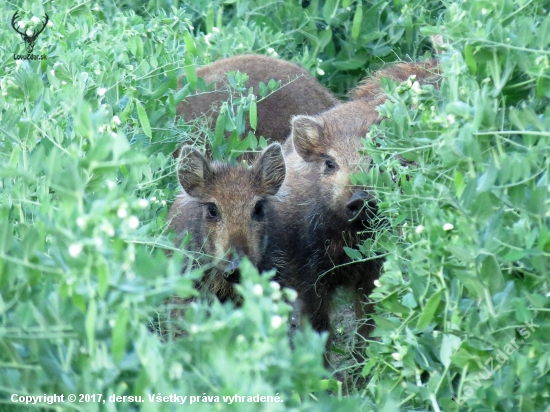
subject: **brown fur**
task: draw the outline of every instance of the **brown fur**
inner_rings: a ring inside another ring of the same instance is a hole
[[[177,232],[176,242],[178,246],[185,233],[189,232],[193,235],[188,249],[204,253],[205,257],[212,257],[214,261],[214,268],[206,273],[199,286],[217,295],[220,300],[233,299],[235,295],[233,283],[228,281],[224,275],[228,270],[228,265],[238,265],[241,257],[245,256],[256,266],[262,258],[267,244],[266,224],[269,219],[265,209],[282,184],[285,177],[285,165],[280,145],[276,143],[269,146],[258,158],[250,168],[241,165],[231,165],[216,162],[209,164],[201,154],[190,146],[183,146],[179,157],[178,177],[184,192],[176,198],[168,216],[169,226]]]
[[[368,302],[368,296],[374,287],[373,283],[379,274],[381,260],[374,257],[370,260],[349,264],[351,260],[344,252],[344,246],[354,247],[363,240],[374,235],[373,219],[376,209],[374,196],[369,189],[352,186],[349,175],[362,170],[369,171],[372,158],[358,153],[362,146],[361,139],[365,137],[371,125],[381,121],[375,106],[384,103],[385,97],[380,91],[379,78],[389,75],[397,81],[403,81],[414,74],[419,81],[429,78],[424,74],[427,66],[434,67],[433,63],[423,64],[413,64],[407,63],[394,66],[377,74],[360,85],[353,94],[354,99],[317,116],[297,116],[292,121],[292,138],[285,143],[285,159],[287,167],[287,177],[276,202],[271,205],[274,218],[270,220],[268,253],[260,265],[262,269],[277,268],[277,278],[282,284],[296,289],[302,301],[302,312],[310,321],[314,329],[320,331],[329,330],[329,310],[332,297],[337,286],[351,289],[355,296],[355,308],[358,319],[372,310]],[[366,200],[363,208],[350,220],[350,213],[355,213],[351,207],[357,195]],[[365,324],[358,331],[364,336],[368,336],[372,326]]]
[[[384,97],[380,82],[381,78],[390,78],[396,81],[401,82],[407,80],[411,75],[415,75],[415,80],[422,84],[437,84],[439,78],[438,74],[439,68],[437,60],[430,60],[420,63],[402,63],[396,64],[375,72],[373,76],[368,78],[359,84],[350,94],[352,100],[361,99],[369,99],[379,97]]]
[[[203,78],[207,84],[214,83],[214,90],[190,96],[178,105],[176,114],[184,116],[185,121],[190,121],[198,117],[208,115],[211,122],[210,126],[215,123],[221,103],[229,99],[227,72],[232,71],[239,71],[249,76],[246,86],[247,90],[252,86],[254,94],[260,99],[257,106],[258,127],[257,125],[256,136],[263,136],[269,140],[274,141],[284,142],[291,132],[291,118],[298,114],[313,115],[320,113],[333,107],[339,103],[338,99],[305,70],[295,64],[282,60],[254,54],[236,56],[220,60],[197,70],[197,75]],[[281,88],[264,99],[259,98],[259,85],[262,81],[266,86],[271,79],[281,82]],[[245,135],[251,130],[247,117]]]

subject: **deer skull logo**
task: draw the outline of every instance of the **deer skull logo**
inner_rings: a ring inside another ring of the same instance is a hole
[[[14,30],[21,35],[22,39],[27,45],[27,50],[28,54],[31,54],[34,48],[38,35],[43,32],[49,20],[49,16],[45,13],[45,21],[41,29],[37,30],[33,30],[31,35],[24,31],[19,31],[17,27],[18,11],[13,15],[11,23]]]

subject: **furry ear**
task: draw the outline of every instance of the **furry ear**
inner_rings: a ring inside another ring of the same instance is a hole
[[[286,168],[281,145],[278,143],[274,143],[268,146],[252,166],[252,170],[257,179],[258,184],[261,196],[275,195],[278,191],[284,181],[286,173]]]
[[[191,146],[187,145],[183,145],[179,151],[178,170],[178,177],[180,184],[189,196],[200,197],[204,187],[204,183],[208,178],[211,172],[210,166],[208,162],[201,153]]]
[[[323,123],[322,119],[309,116],[301,116],[293,117],[292,124],[292,137],[294,146],[296,151],[305,161],[310,162],[315,161],[319,156],[323,155],[326,150],[324,142]]]

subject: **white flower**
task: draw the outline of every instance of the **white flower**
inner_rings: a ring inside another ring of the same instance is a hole
[[[321,76],[323,76],[325,74],[324,70],[322,70],[319,66],[316,70],[317,74]]]
[[[141,208],[146,208],[149,204],[148,200],[146,199],[139,199],[138,204]]]
[[[280,290],[280,285],[279,283],[275,281],[271,281],[270,284],[271,288],[276,291]]]
[[[121,219],[122,219],[126,218],[128,214],[127,211],[126,207],[122,206],[117,210],[117,216]]]
[[[449,223],[445,223],[443,226],[443,230],[445,231],[449,231],[453,229],[454,229],[454,228],[453,224]]]
[[[424,230],[424,226],[420,225],[418,225],[415,230],[415,233],[419,234],[423,232]]]
[[[104,126],[100,126],[98,130],[100,132],[98,133],[103,133],[104,131]]]
[[[214,33],[218,33],[220,32],[219,28],[215,27],[213,27],[212,30]]]
[[[199,328],[196,324],[192,324],[190,327],[190,332],[193,334],[195,334],[199,332]]]
[[[279,328],[281,326],[282,322],[282,317],[278,315],[274,315],[271,319],[271,326],[275,329]]]
[[[100,87],[99,89],[98,87],[97,93],[100,97],[105,95],[105,94],[107,90],[106,88]]]
[[[37,16],[33,16],[30,20],[32,23],[36,24],[41,23],[41,21]]]
[[[116,182],[112,181],[114,180],[108,179],[106,182],[106,184],[109,190],[112,190],[116,188]]]
[[[86,220],[82,217],[78,217],[76,221],[78,227],[79,226],[80,228],[84,228],[86,225]]]
[[[139,219],[135,216],[130,216],[127,221],[129,228],[133,229],[137,229],[139,225]]]
[[[103,224],[102,229],[109,237],[113,237],[115,234],[114,228],[107,222]]]
[[[455,116],[452,114],[448,114],[447,116],[447,120],[449,123],[450,124],[454,124],[456,120]]]
[[[286,298],[289,302],[293,302],[296,301],[297,297],[297,293],[295,290],[291,289],[286,289],[284,290]]]
[[[68,250],[71,257],[75,258],[79,256],[82,250],[82,245],[78,243],[76,243],[70,245]]]
[[[261,285],[259,284],[255,284],[253,288],[253,293],[258,296],[262,296],[263,292],[263,289]]]
[[[402,358],[401,354],[400,354],[396,352],[394,353],[392,353],[392,357],[397,361],[403,360],[402,359]]]
[[[22,20],[18,22],[19,29],[20,28],[25,28],[27,23],[26,21]]]
[[[381,282],[377,279],[375,280],[373,281],[375,282],[373,282],[376,287],[381,287]]]
[[[176,380],[177,379],[181,379],[183,371],[183,366],[178,362],[177,362],[173,364],[172,365],[169,370],[169,375],[170,379]]]

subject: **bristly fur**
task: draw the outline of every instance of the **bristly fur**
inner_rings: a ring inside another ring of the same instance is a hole
[[[232,253],[247,257],[255,266],[261,261],[267,245],[267,236],[266,225],[269,219],[268,214],[254,215],[255,208],[260,202],[262,207],[268,204],[283,182],[285,175],[285,166],[280,144],[272,144],[262,153],[250,168],[241,164],[237,165],[216,162],[208,163],[201,154],[190,146],[184,146],[181,150],[178,171],[179,182],[185,191],[178,196],[170,211],[168,218],[170,228],[175,229],[177,235],[176,242],[178,246],[186,232],[191,232],[192,238],[189,249],[195,251],[199,251],[214,260],[215,267],[206,274],[198,286],[215,294],[221,300],[232,299],[236,296],[234,286],[224,278],[223,273],[229,262],[225,259]],[[215,209],[215,216],[210,215]]]
[[[198,94],[189,96],[177,106],[177,114],[184,117],[185,121],[190,121],[205,115],[210,118],[210,125],[214,124],[219,112],[221,102],[225,101],[229,98],[227,72],[232,71],[239,71],[249,76],[246,88],[252,87],[255,95],[259,97],[259,87],[260,83],[268,84],[271,79],[281,82],[281,88],[265,98],[258,100],[257,109],[258,125],[256,131],[256,136],[263,136],[270,141],[284,142],[291,132],[291,120],[293,116],[301,114],[308,115],[316,115],[337,105],[339,101],[328,89],[321,84],[306,70],[293,63],[278,59],[259,55],[247,54],[220,60],[197,70],[197,75],[203,78],[207,84],[214,83],[214,89],[206,92],[202,91]],[[247,125],[244,135],[247,136],[250,129],[248,117],[245,121]],[[178,157],[175,151],[173,157]]]
[[[374,236],[376,207],[375,196],[368,188],[353,186],[348,176],[361,170],[366,172],[370,169],[372,158],[358,153],[363,146],[361,141],[369,131],[371,125],[381,120],[375,107],[386,101],[380,87],[380,77],[390,77],[397,81],[405,81],[413,74],[420,83],[426,81],[433,82],[433,73],[438,71],[436,62],[398,64],[378,73],[372,78],[365,81],[352,93],[352,99],[317,116],[298,116],[293,119],[292,138],[286,141],[284,149],[287,172],[286,180],[275,201],[270,204],[272,218],[268,225],[269,239],[266,254],[260,265],[261,269],[277,268],[276,278],[284,286],[295,287],[302,301],[302,311],[317,331],[329,330],[329,307],[336,288],[341,287],[351,289],[355,296],[355,310],[358,318],[371,311],[368,296],[374,287],[374,280],[378,277],[382,261],[375,256],[350,265],[351,260],[344,251],[345,246],[354,247],[369,237]],[[366,201],[366,207],[351,221],[345,212],[354,194],[361,193]],[[364,337],[370,333],[372,325],[364,324],[359,331]]]
[[[372,76],[361,82],[350,94],[351,99],[355,100],[360,99],[370,99],[380,97],[384,98],[380,82],[381,78],[390,78],[399,82],[407,80],[411,75],[415,75],[415,80],[422,84],[431,84],[438,85],[440,80],[439,71],[439,62],[434,59],[423,62],[393,64],[388,67],[378,71]]]

